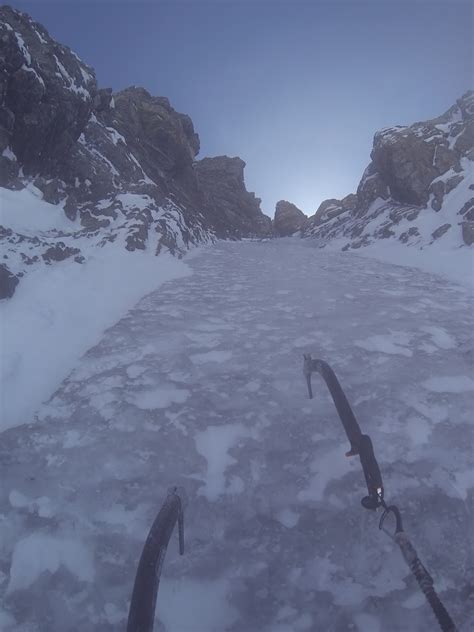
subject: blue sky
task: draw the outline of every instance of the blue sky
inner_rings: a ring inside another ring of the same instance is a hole
[[[276,200],[287,199],[311,215],[327,197],[341,197],[355,190],[369,159],[375,130],[395,124],[407,124],[436,116],[450,107],[472,84],[472,3],[461,0],[329,0],[205,0],[137,2],[97,1],[15,2],[9,4],[27,12],[44,25],[53,37],[68,45],[96,70],[99,85],[117,90],[130,85],[141,85],[153,94],[168,97],[175,108],[190,115],[201,138],[201,157],[224,154],[241,156],[247,163],[245,173],[247,188],[262,198],[262,210],[273,216]]]

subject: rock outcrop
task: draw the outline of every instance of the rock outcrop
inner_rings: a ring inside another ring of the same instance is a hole
[[[260,208],[261,200],[252,193],[247,191],[244,182],[244,174],[245,162],[237,157],[218,156],[211,158],[205,158],[195,163],[195,169],[197,174],[199,187],[204,193],[206,200],[205,204],[217,233],[220,237],[229,237],[238,238],[248,236],[266,236],[271,234],[271,219],[263,214]]]
[[[293,204],[284,200],[279,200],[276,205],[275,214],[273,222],[273,230],[275,235],[281,237],[290,236],[300,231],[304,230],[308,220],[307,216],[297,207]]]
[[[111,89],[99,89],[92,69],[67,47],[55,42],[43,27],[21,12],[4,6],[0,8],[0,186],[16,191],[27,187],[46,202],[60,206],[71,223],[69,228],[42,234],[40,238],[4,227],[0,237],[6,252],[3,263],[9,276],[17,280],[35,266],[66,258],[81,262],[84,258],[77,250],[85,239],[100,246],[120,241],[128,251],[151,249],[156,254],[164,249],[179,255],[193,244],[218,238],[237,238],[270,233],[271,220],[260,211],[260,200],[246,191],[243,176],[244,161],[220,157],[196,162],[200,141],[189,116],[175,111],[166,98],[152,96],[143,88],[131,87],[114,94]]]
[[[92,111],[92,104],[97,88],[94,71],[80,60],[70,49],[53,41],[42,26],[35,23],[26,15],[7,7],[1,7],[0,19],[0,151],[3,152],[9,145],[22,166],[26,175],[40,172],[51,173],[61,164],[85,127]]]
[[[353,210],[357,205],[357,196],[354,194],[349,194],[341,200],[333,198],[326,200],[321,203],[314,216],[311,217],[309,223],[312,227],[320,225],[334,218],[347,211]]]
[[[379,239],[396,239],[405,244],[424,246],[446,238],[460,245],[472,245],[474,232],[474,92],[467,93],[443,115],[430,121],[416,123],[409,127],[398,126],[375,133],[371,161],[363,175],[355,195],[348,196],[341,201],[327,199],[309,220],[305,235],[317,238],[323,247],[330,239],[341,238],[345,241],[343,249],[358,248]]]

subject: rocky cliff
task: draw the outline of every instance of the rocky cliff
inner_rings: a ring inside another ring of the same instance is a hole
[[[290,236],[304,229],[307,223],[308,218],[300,209],[290,202],[283,200],[279,200],[276,205],[273,227],[274,234],[281,237]]]
[[[446,113],[435,119],[405,127],[399,126],[383,130],[375,134],[370,163],[362,176],[357,192],[341,200],[334,199],[323,202],[316,213],[309,220],[304,234],[318,239],[321,247],[338,238],[342,249],[359,248],[380,239],[391,239],[406,244],[424,247],[441,239],[455,246],[470,245],[474,242],[474,94],[471,90],[458,100]]]
[[[261,200],[252,193],[246,191],[244,180],[244,172],[245,162],[237,157],[218,156],[211,158],[205,158],[196,162],[195,167],[199,187],[205,195],[205,206],[208,210],[209,216],[219,235],[227,237],[263,236],[271,234],[271,219],[261,213],[260,206]]]
[[[224,237],[235,238],[268,233],[270,221],[260,210],[260,200],[246,191],[243,176],[244,161],[222,157],[195,162],[200,143],[189,116],[175,111],[165,97],[152,97],[144,88],[132,87],[115,94],[109,89],[98,89],[94,71],[71,50],[53,40],[44,28],[25,14],[3,6],[0,10],[0,187],[18,191],[26,189],[30,194],[62,209],[69,223],[37,232],[27,223],[23,231],[7,219],[14,214],[15,197],[9,196],[2,201],[0,242],[5,253],[0,268],[0,298],[11,296],[20,278],[36,266],[71,258],[79,264],[84,261],[84,245],[101,247],[110,242],[122,243],[128,251],[147,250],[157,254],[164,249],[180,255],[192,244]]]

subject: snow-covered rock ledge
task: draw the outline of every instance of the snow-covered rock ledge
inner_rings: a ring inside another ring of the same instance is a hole
[[[0,430],[29,422],[38,406],[49,397],[87,349],[98,342],[105,329],[112,325],[143,296],[159,287],[163,282],[188,275],[190,270],[183,261],[166,252],[155,257],[163,233],[151,232],[145,249],[131,252],[124,247],[127,233],[126,223],[115,225],[109,233],[83,234],[80,225],[67,219],[61,205],[52,205],[41,200],[36,189],[31,186],[20,191],[1,190],[0,223],[9,234],[13,242],[6,242],[8,259],[16,273],[21,273],[22,266],[28,265],[30,273],[23,278],[11,300],[0,302],[0,343],[2,359],[0,367]],[[166,216],[168,230],[174,213],[177,235],[180,218],[177,209],[156,209],[156,215]],[[78,252],[52,264],[45,254],[64,251],[70,253],[74,248]],[[122,204],[137,204],[139,200],[123,197]]]
[[[370,163],[363,175],[356,193],[341,200],[326,200],[307,222],[303,235],[314,239],[315,245],[359,252],[371,256],[375,253],[384,260],[396,263],[413,263],[423,269],[445,274],[464,284],[472,281],[473,269],[474,217],[474,91],[465,94],[443,115],[433,120],[417,123],[409,127],[395,127],[376,133]]]

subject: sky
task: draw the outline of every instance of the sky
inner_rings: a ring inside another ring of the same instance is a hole
[[[119,90],[131,85],[144,86],[152,95],[167,96],[175,109],[190,115],[202,142],[199,158],[216,155],[240,156],[246,162],[245,177],[247,187],[262,199],[262,210],[272,217],[277,200],[289,200],[311,216],[325,198],[340,198],[355,191],[370,157],[373,135],[380,128],[432,118],[446,111],[473,83],[473,4],[462,0],[219,0],[158,0],[143,2],[57,0],[53,2],[10,0],[9,5],[25,11],[42,24],[56,40],[71,47],[83,60],[95,69],[99,85]]]

